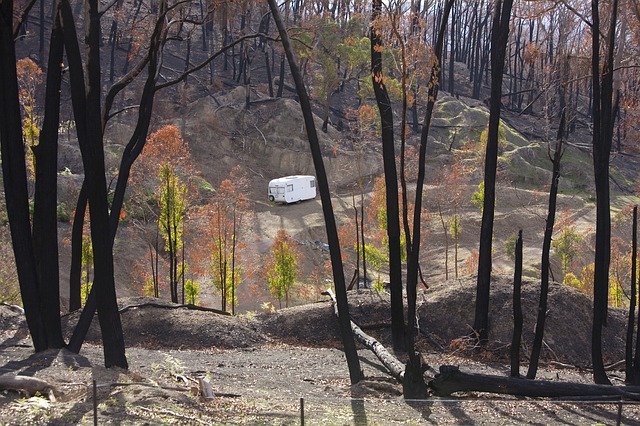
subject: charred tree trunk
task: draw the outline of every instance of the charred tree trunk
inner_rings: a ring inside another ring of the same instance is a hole
[[[523,326],[523,316],[521,302],[522,270],[523,256],[523,245],[522,230],[519,230],[518,238],[516,243],[515,252],[514,284],[513,301],[513,307],[514,329],[510,351],[511,371],[511,377],[520,377],[520,349]]]
[[[454,92],[454,80],[455,58],[456,51],[455,46],[456,46],[455,29],[455,22],[457,15],[456,13],[451,14],[451,19],[450,36],[449,40],[450,44],[450,49],[448,69],[448,90],[450,95],[453,96]]]
[[[47,341],[43,319],[39,308],[38,283],[30,222],[27,180],[19,98],[19,90],[16,71],[16,58],[13,31],[13,0],[5,0],[0,3],[0,82],[0,141],[5,198],[19,285],[27,323],[36,352],[47,349]]]
[[[505,60],[505,52],[509,34],[509,24],[513,0],[496,0],[495,5],[491,38],[491,86],[490,111],[484,173],[484,198],[479,253],[474,329],[479,334],[481,342],[486,342],[488,337],[488,321],[492,260],[492,246],[495,200],[495,193],[499,130],[503,75]]]
[[[638,209],[636,205],[633,210],[632,237],[631,275],[630,294],[630,302],[626,337],[625,358],[625,384],[637,383],[636,371],[634,371],[633,358],[633,339],[635,323],[635,311],[637,299],[637,211]],[[637,326],[640,328],[640,324]]]
[[[284,83],[285,63],[285,58],[284,55],[281,59],[280,64],[280,70],[279,75],[278,88],[276,96],[277,98],[281,98],[283,94]]]
[[[70,270],[69,293],[69,310],[72,312],[81,308],[81,279],[82,257],[83,231],[87,202],[86,181],[84,181],[78,196],[72,227],[71,244],[71,261]]]
[[[395,160],[396,156],[395,151],[393,123],[393,110],[386,87],[383,83],[382,62],[382,35],[375,29],[374,24],[380,15],[382,8],[382,0],[374,0],[370,31],[371,49],[371,71],[373,86],[381,120],[383,161],[385,181],[387,220],[387,230],[389,249],[389,265],[391,302],[392,336],[394,349],[401,350],[404,346],[404,325],[402,291],[402,280],[400,216],[398,201],[398,177]]]
[[[269,92],[269,96],[272,98],[274,97],[273,84],[273,79],[271,74],[271,70],[269,58],[269,55],[267,51],[264,52],[265,60],[265,66],[267,75],[267,79]]]
[[[593,319],[592,336],[592,360],[594,371],[594,382],[600,384],[610,384],[604,368],[602,353],[602,327],[606,322],[608,299],[609,279],[611,222],[610,213],[609,162],[613,132],[612,98],[613,94],[613,67],[618,0],[613,0],[608,37],[608,44],[601,70],[600,65],[600,31],[599,0],[592,0],[592,74],[593,96],[593,158],[596,193],[596,228],[595,251]]]
[[[87,57],[87,83],[85,91],[85,79],[73,16],[68,0],[61,0],[60,7],[71,82],[72,101],[87,184],[87,193],[90,207],[91,235],[94,252],[94,279],[95,300],[102,334],[105,360],[105,367],[117,366],[127,368],[122,327],[116,301],[112,249],[110,238],[109,221],[102,132],[100,100],[101,86],[99,48],[100,39],[99,30],[99,15],[97,0],[87,0],[87,9],[89,18],[87,40],[89,51]],[[90,324],[93,313],[87,320]],[[73,337],[70,344],[75,343]]]
[[[448,16],[455,0],[447,0],[444,5],[443,15],[434,50],[435,60],[432,68],[428,87],[426,111],[421,134],[413,218],[413,226],[411,250],[408,257],[407,268],[407,302],[408,308],[407,319],[407,330],[405,334],[409,358],[406,365],[403,385],[404,399],[425,398],[427,388],[424,379],[424,371],[420,354],[415,349],[415,337],[419,331],[416,316],[417,288],[419,269],[419,257],[421,238],[421,223],[422,201],[426,168],[426,151],[431,120],[434,108],[438,95],[440,80],[440,73],[444,36],[447,28]]]
[[[367,348],[371,350],[381,362],[389,371],[391,375],[399,381],[402,382],[404,378],[404,365],[394,356],[379,342],[374,338],[364,333],[360,327],[352,321],[350,321],[351,330],[356,339]],[[334,295],[330,289],[322,293],[322,294],[330,297],[334,305],[334,311],[336,316],[339,317],[339,313]]]
[[[543,241],[541,264],[541,282],[540,297],[534,338],[527,376],[528,379],[535,379],[537,372],[538,364],[542,346],[545,322],[546,318],[549,282],[550,258],[550,252],[553,232],[555,221],[558,188],[560,175],[560,163],[563,153],[563,143],[566,114],[563,110],[560,122],[554,156],[552,160],[552,179],[549,193],[548,214],[546,220],[546,224]]]
[[[33,227],[33,240],[36,263],[36,271],[38,275],[40,304],[47,335],[47,346],[51,348],[62,348],[65,344],[62,335],[60,317],[60,299],[57,219],[57,168],[58,128],[60,116],[60,91],[62,79],[63,43],[61,23],[56,9],[50,43],[45,94],[45,104],[44,119],[38,145],[32,147],[35,161],[35,185]]]
[[[360,381],[363,377],[350,325],[349,310],[343,269],[336,223],[331,202],[329,187],[311,107],[301,74],[296,62],[290,41],[275,0],[268,0],[269,6],[280,35],[282,43],[290,68],[300,102],[317,178],[318,187],[321,197],[331,261],[339,313],[340,330],[351,381],[352,384]]]
[[[541,380],[530,380],[518,378],[466,373],[460,371],[457,366],[440,366],[440,373],[428,384],[437,396],[447,396],[457,392],[484,392],[529,397],[543,397],[554,398],[588,396],[601,397],[608,396],[623,397],[635,400],[640,399],[640,387],[619,387],[566,382],[557,382]]]

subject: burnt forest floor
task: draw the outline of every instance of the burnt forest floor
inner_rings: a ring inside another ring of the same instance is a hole
[[[93,420],[92,380],[97,382],[97,410],[99,424],[299,424],[300,398],[304,398],[305,421],[309,424],[521,424],[615,424],[618,416],[618,403],[562,401],[464,393],[446,399],[433,397],[425,401],[405,402],[401,396],[402,387],[390,377],[371,352],[361,347],[359,353],[366,380],[351,387],[330,303],[321,302],[254,316],[229,317],[209,312],[187,310],[163,302],[164,307],[144,306],[150,299],[125,299],[119,303],[130,307],[122,314],[130,370],[106,369],[102,366],[102,351],[94,325],[79,356],[63,350],[34,354],[21,314],[0,306],[0,360],[2,373],[19,373],[44,379],[56,387],[56,402],[40,397],[25,398],[11,392],[0,393],[0,424],[90,424]],[[488,351],[474,351],[448,336],[464,323],[452,306],[463,302],[452,296],[450,283],[423,293],[419,311],[421,323],[429,337],[419,339],[419,346],[430,369],[426,374],[431,377],[440,365],[460,365],[464,371],[507,376],[508,366],[498,326]],[[590,382],[591,375],[578,351],[583,351],[579,326],[573,348],[567,348],[573,340],[559,341],[551,321],[545,357],[538,377],[556,381]],[[351,316],[367,331],[388,346],[387,310],[388,297],[367,291],[350,292]],[[500,305],[503,285],[498,281],[495,288],[493,322],[506,321],[509,309]],[[561,288],[555,290],[554,304],[561,310],[562,300],[580,305],[582,295]],[[640,406],[625,402],[621,419],[624,424],[640,424]],[[217,396],[212,400],[203,400],[197,393],[199,378],[207,378]],[[618,359],[618,343],[605,337],[608,361]],[[608,372],[615,384],[622,384],[623,372],[614,370]],[[471,283],[460,283],[455,294],[471,293]],[[587,312],[579,307],[571,312],[577,324]],[[618,312],[613,310],[610,328],[616,328]],[[526,365],[527,347],[523,345],[523,372]],[[426,323],[426,310],[434,320]],[[64,320],[71,324],[76,320],[73,316]],[[450,309],[448,316],[439,309]]]

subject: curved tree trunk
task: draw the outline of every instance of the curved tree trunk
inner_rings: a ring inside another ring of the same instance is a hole
[[[276,0],[268,0],[269,6],[278,29],[286,56],[290,66],[290,70],[296,86],[297,93],[299,98],[316,173],[318,188],[321,196],[322,206],[330,252],[330,256],[337,299],[337,304],[340,315],[339,319],[341,335],[351,381],[352,384],[359,382],[363,377],[350,325],[349,311],[346,291],[346,287],[336,224],[332,206],[329,187],[309,99],[289,39],[286,29],[277,6]]]
[[[422,360],[420,355],[415,349],[415,337],[419,331],[416,317],[417,285],[419,270],[419,257],[421,238],[421,224],[422,202],[426,169],[426,151],[431,120],[434,108],[438,95],[440,80],[439,80],[443,47],[443,41],[447,26],[448,16],[455,0],[447,0],[444,6],[443,15],[435,46],[435,61],[431,70],[425,115],[421,134],[413,220],[412,245],[407,264],[407,303],[408,307],[407,320],[407,330],[405,334],[409,359],[406,365],[403,385],[404,399],[425,398],[427,387],[424,381]]]
[[[86,93],[83,67],[75,29],[75,22],[68,0],[62,0],[60,4],[71,83],[72,101],[87,184],[87,192],[90,208],[92,246],[94,250],[95,292],[95,304],[97,308],[103,340],[105,363],[106,367],[115,366],[127,368],[122,327],[116,301],[112,249],[109,228],[109,216],[107,196],[101,121],[100,95],[101,91],[99,48],[99,16],[97,0],[88,0],[89,29],[87,39],[89,50],[87,57],[87,71],[88,81]],[[70,348],[76,343],[72,337]],[[88,320],[90,324],[93,313]]]

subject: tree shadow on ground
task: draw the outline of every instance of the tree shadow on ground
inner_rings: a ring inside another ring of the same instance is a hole
[[[12,336],[0,343],[0,348],[19,347],[29,348],[32,347],[30,336],[27,328],[22,326],[17,329],[13,336]],[[26,339],[28,339],[28,342],[19,343]],[[0,353],[5,351],[0,349]]]
[[[478,403],[485,404],[489,407],[502,419],[508,419],[515,424],[522,424],[526,423],[530,424],[543,426],[549,423],[549,419],[545,417],[545,418],[538,421],[532,420],[529,413],[526,411],[522,413],[516,413],[510,412],[503,408],[502,407],[503,404],[514,403],[522,404],[522,401],[506,399],[502,401],[485,401],[479,400]],[[553,420],[553,424],[568,424],[564,421],[553,412],[540,406],[540,410],[545,410],[545,414],[549,415]]]
[[[410,407],[419,413],[424,420],[431,423],[438,423],[430,418],[432,414],[431,406],[434,401],[425,399],[423,400],[405,400],[405,403]],[[467,421],[463,423],[468,423]]]
[[[364,399],[360,398],[355,398],[352,392],[351,405],[351,409],[353,413],[353,424],[356,426],[366,426],[368,423],[366,412]]]

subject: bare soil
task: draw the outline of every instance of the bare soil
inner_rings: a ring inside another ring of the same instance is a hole
[[[130,424],[298,424],[300,414],[300,398],[304,398],[305,420],[311,424],[419,424],[430,423],[483,424],[616,423],[618,410],[617,404],[520,398],[469,393],[446,399],[436,398],[418,402],[403,402],[400,387],[366,348],[360,348],[359,353],[366,380],[351,387],[331,305],[329,301],[283,309],[273,314],[232,317],[181,308],[162,302],[163,308],[143,306],[158,300],[133,298],[121,300],[130,370],[103,369],[99,335],[94,324],[80,356],[63,350],[34,354],[22,316],[4,306],[0,307],[0,372],[39,376],[57,387],[57,400],[53,402],[40,397],[22,398],[11,392],[0,394],[0,423],[7,424],[45,423],[50,424],[90,424],[93,420],[92,380],[96,380],[99,423]],[[419,314],[422,331],[418,344],[430,369],[426,374],[431,377],[442,364],[461,365],[465,371],[503,375],[509,374],[505,356],[510,338],[509,280],[498,277],[493,285],[491,345],[481,353],[454,339],[468,334],[473,280],[443,283],[422,293]],[[590,382],[588,343],[584,336],[590,323],[588,298],[563,286],[552,287],[544,358],[539,376],[548,380]],[[387,295],[363,289],[349,294],[352,319],[387,345],[389,341],[389,303]],[[605,337],[606,361],[618,361],[623,347],[622,339],[624,312],[612,309]],[[529,283],[524,286],[525,326],[524,342],[531,342],[533,302],[537,297]],[[219,396],[208,402],[197,396],[197,379],[206,376]],[[639,425],[640,405],[624,404],[621,422]],[[622,384],[624,372],[617,370],[608,372],[615,384]],[[523,345],[523,372],[529,350]],[[580,364],[573,369],[563,364]],[[75,316],[66,320],[72,325]]]

